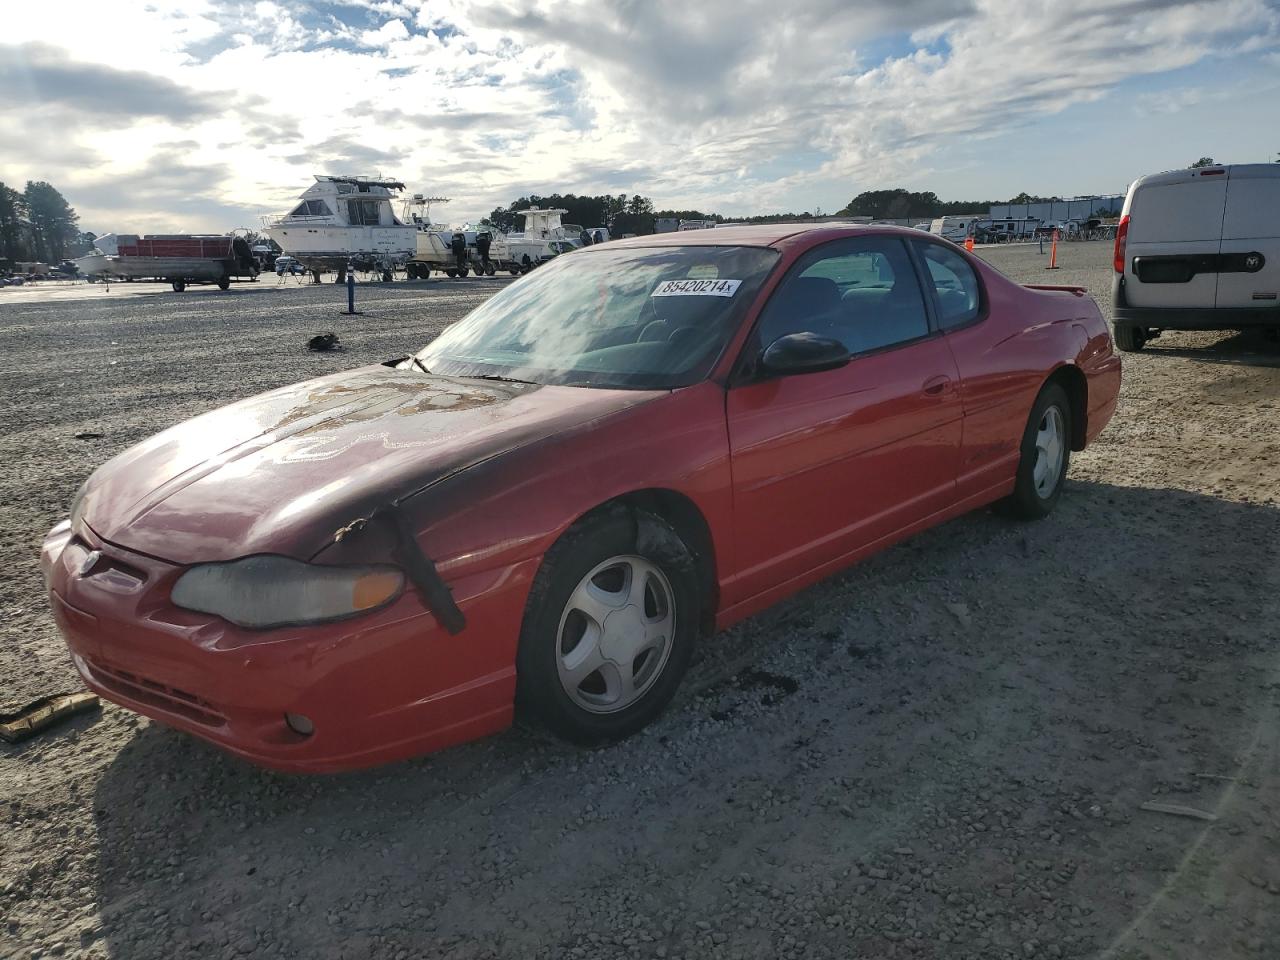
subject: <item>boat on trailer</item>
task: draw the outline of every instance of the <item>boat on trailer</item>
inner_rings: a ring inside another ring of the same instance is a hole
[[[176,292],[181,292],[190,284],[211,283],[226,291],[234,278],[246,277],[253,281],[258,275],[258,265],[243,237],[231,235],[202,235],[184,234],[154,235],[106,234],[94,240],[94,252],[74,261],[81,275],[105,279],[154,279],[168,281]]]
[[[508,233],[507,240],[512,258],[523,270],[527,271],[551,259],[580,245],[581,227],[564,225],[561,218],[569,211],[563,209],[530,207],[522,210],[513,211],[515,215],[524,218],[524,231]]]
[[[456,228],[434,222],[431,217],[430,205],[449,202],[448,198],[416,194],[404,204],[403,219],[416,228],[416,253],[404,266],[409,279],[426,279],[434,269],[451,277],[465,277],[469,274],[494,276],[499,269],[514,275],[521,273],[521,267],[512,259],[506,235],[486,224],[464,224]],[[460,268],[453,250],[453,239],[456,234],[461,234],[466,246],[465,265]],[[489,264],[486,268],[477,246],[477,240],[483,233],[490,237]]]
[[[344,281],[348,264],[358,270],[380,272],[384,280],[390,280],[393,270],[400,268],[416,254],[418,229],[397,217],[392,204],[406,185],[398,180],[360,176],[316,175],[314,184],[300,195],[300,202],[286,215],[263,219],[265,233],[288,255],[293,257],[318,279],[322,270],[336,270],[338,283]]]

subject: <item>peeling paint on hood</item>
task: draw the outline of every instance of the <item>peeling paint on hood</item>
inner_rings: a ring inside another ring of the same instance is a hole
[[[415,490],[468,465],[660,396],[661,392],[562,387],[441,377],[379,365],[313,380],[254,397],[179,424],[122,453],[99,469],[89,482],[81,516],[101,536],[122,546],[178,563],[223,560],[265,551],[307,558],[332,538],[334,531],[371,504]]]

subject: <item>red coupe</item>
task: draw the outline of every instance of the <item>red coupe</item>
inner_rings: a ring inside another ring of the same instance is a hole
[[[415,355],[274,391],[181,423],[118,456],[93,473],[44,544],[42,560],[54,615],[86,684],[109,699],[278,770],[335,771],[405,758],[504,729],[518,707],[562,736],[587,743],[628,735],[653,720],[675,694],[699,636],[711,634],[908,535],[997,500],[1023,519],[1047,515],[1061,494],[1070,454],[1094,440],[1115,411],[1121,367],[1099,309],[1080,287],[1022,287],[952,244],[907,228],[775,225],[706,230],[612,242],[564,255],[500,292]]]

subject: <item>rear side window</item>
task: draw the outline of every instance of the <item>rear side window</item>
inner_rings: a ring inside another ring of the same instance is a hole
[[[976,320],[980,311],[980,288],[975,272],[961,255],[939,244],[929,243],[921,245],[924,260],[936,291],[939,308],[939,325],[944,330],[954,329]]]

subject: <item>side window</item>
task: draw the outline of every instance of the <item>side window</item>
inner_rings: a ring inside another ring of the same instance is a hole
[[[378,201],[353,199],[347,201],[348,206],[349,219],[352,225],[379,225],[379,206]]]
[[[321,215],[326,216],[331,215],[331,211],[323,200],[308,200],[303,202],[290,214],[293,216],[316,215]]]
[[[949,330],[968,324],[977,318],[980,308],[980,287],[974,271],[961,255],[939,244],[921,244],[923,257],[936,291],[939,305],[939,321],[942,329]]]
[[[922,294],[905,247],[896,236],[870,236],[834,241],[810,252],[792,269],[764,308],[758,332],[762,347],[789,333],[808,332],[838,340],[853,354],[865,353],[924,337],[930,332]]]

